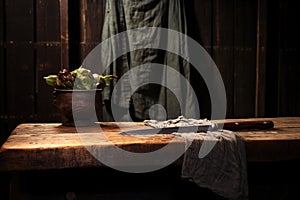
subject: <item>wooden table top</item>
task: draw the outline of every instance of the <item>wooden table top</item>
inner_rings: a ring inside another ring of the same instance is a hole
[[[65,127],[58,123],[26,123],[18,125],[1,148],[0,153],[0,171],[38,170],[87,167],[102,167],[106,166],[96,159],[87,151],[86,146],[99,146],[108,151],[111,146],[115,145],[128,151],[139,153],[150,152],[159,149],[167,144],[171,141],[180,145],[179,148],[184,148],[185,142],[183,138],[175,136],[171,134],[156,134],[151,136],[137,137],[129,135],[119,135],[120,131],[139,129],[147,129],[142,123],[126,123],[104,122],[99,124],[100,126],[76,129],[75,127]],[[287,117],[285,118],[265,118],[216,120],[211,122],[233,122],[260,120],[272,120],[275,128],[266,130],[247,130],[235,132],[244,139],[247,153],[248,162],[300,160],[300,117]],[[175,163],[180,164],[183,159],[178,159]]]

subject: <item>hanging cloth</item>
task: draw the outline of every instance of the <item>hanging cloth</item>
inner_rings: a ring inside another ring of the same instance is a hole
[[[141,79],[146,79],[151,77],[152,65],[144,65],[151,63],[159,63],[172,68],[178,72],[178,75],[167,81],[167,88],[157,84],[142,85],[138,90],[134,91],[130,84],[124,84],[120,86],[119,91],[113,98],[113,102],[121,102],[116,105],[120,111],[126,108],[126,103],[130,102],[130,116],[124,116],[121,120],[126,121],[131,117],[136,121],[141,121],[151,118],[149,114],[149,109],[154,105],[160,104],[165,110],[165,114],[158,109],[151,109],[154,117],[159,120],[163,120],[167,118],[175,118],[181,115],[189,117],[198,117],[196,116],[188,116],[184,113],[187,109],[193,110],[195,98],[187,98],[191,95],[189,89],[182,85],[179,80],[180,73],[188,82],[190,79],[190,66],[188,62],[181,57],[172,53],[158,49],[145,48],[129,52],[116,59],[105,72],[107,74],[113,74],[125,81],[132,83]],[[105,17],[102,36],[103,41],[125,31],[133,29],[149,27],[158,27],[170,29],[186,34],[187,28],[184,0],[108,0],[106,3]],[[107,52],[107,56],[114,56],[119,48],[126,48],[130,50],[131,45],[143,45],[146,38],[128,34],[117,44],[112,43],[112,52]],[[104,121],[111,121],[110,110],[110,104],[112,96],[112,92],[116,83],[105,89],[103,98],[106,103],[106,110],[104,114]],[[153,32],[148,33],[149,38],[153,38],[157,41],[163,40],[157,33]],[[124,75],[129,71],[140,65],[144,66],[135,72],[135,76]],[[168,77],[166,73],[156,74],[164,80]],[[178,99],[174,94],[174,89],[179,96],[183,99]],[[178,49],[178,51],[182,51],[186,49]]]

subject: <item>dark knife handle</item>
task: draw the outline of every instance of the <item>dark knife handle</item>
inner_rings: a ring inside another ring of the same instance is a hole
[[[249,130],[259,130],[270,129],[274,128],[274,124],[273,121],[267,120],[258,120],[256,121],[249,121],[231,122],[225,122],[223,128],[224,129],[230,130],[232,131]],[[217,125],[220,126],[220,124]]]

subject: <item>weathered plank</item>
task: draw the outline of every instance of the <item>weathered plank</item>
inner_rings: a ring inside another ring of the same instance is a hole
[[[241,136],[245,142],[247,154],[247,160],[254,162],[264,162],[296,160],[299,160],[300,150],[300,119],[297,117],[289,117],[285,118],[263,118],[266,120],[272,120],[274,123],[274,129],[269,130],[245,131],[240,131],[236,133]],[[248,119],[243,119],[243,121],[250,121],[254,120],[250,118]],[[240,121],[233,118],[233,120],[225,120],[228,121]]]
[[[8,46],[7,49],[7,56],[6,60],[7,66],[6,72],[7,80],[7,102],[9,102],[7,109],[8,113],[15,115],[19,114],[24,116],[27,115],[32,115],[34,112],[34,74],[34,52],[32,44],[34,39],[34,23],[33,8],[34,6],[32,1],[13,0],[11,1],[6,1],[7,24],[6,25]]]
[[[280,14],[279,1],[281,0],[275,0],[273,1],[268,1],[268,20],[270,20],[273,22],[267,24],[267,50],[266,54],[267,58],[266,73],[266,93],[265,97],[267,103],[265,107],[266,112],[266,116],[278,116],[278,94],[279,96],[278,90],[279,84],[278,82],[280,74],[278,73],[279,59],[279,42],[278,44],[280,32],[279,23],[279,12]]]
[[[225,1],[219,0],[213,0],[213,37],[212,41],[213,45],[213,52],[212,56],[222,76],[226,91],[227,97],[227,118],[230,118],[234,117],[234,109],[235,105],[234,98],[234,82],[231,80],[234,80],[234,52],[233,48],[234,38],[234,24],[233,20],[234,14],[234,0]]]
[[[11,0],[13,1],[5,1],[4,5],[5,31],[6,48],[5,51],[4,65],[5,87],[5,95],[4,97],[6,102],[5,109],[5,123],[8,127],[8,131],[12,130],[16,125],[22,121],[30,120],[34,118],[34,101],[35,97],[34,92],[34,52],[33,48],[34,34],[34,8],[33,1]]]
[[[80,1],[80,31],[81,35],[80,40],[80,55],[81,59],[80,61],[81,63],[84,59],[92,49],[98,45],[102,40],[101,38],[103,25],[104,21],[105,11],[105,0],[83,0],[85,1]]]
[[[299,37],[300,31],[297,29],[295,29],[295,24],[298,24],[298,20],[300,16],[297,5],[294,1],[285,1],[281,0],[279,6],[280,6],[279,17],[279,21],[278,25],[280,30],[281,30],[278,41],[279,45],[279,52],[278,59],[279,63],[278,70],[279,75],[278,84],[278,116],[299,116],[300,106],[299,104],[300,100],[299,73],[300,74],[299,60],[298,56],[300,52],[299,47],[300,41]]]
[[[120,135],[119,131],[147,128],[141,123],[122,123],[104,122],[100,124],[102,131],[97,127],[89,127],[77,130],[73,127],[66,127],[62,126],[58,123],[54,124],[22,124],[17,127],[7,141],[2,147],[0,153],[0,170],[52,169],[86,167],[99,167],[104,165],[98,161],[87,151],[86,147],[98,148],[99,152],[111,155],[112,147],[117,146],[127,151],[140,153],[149,152],[159,149],[172,141],[175,148],[185,148],[185,142],[183,138],[175,136],[171,134],[163,134],[139,137],[127,135]],[[225,120],[225,122],[235,122],[259,120],[272,120],[275,125],[275,129],[265,130],[261,130],[241,131],[237,132],[245,141],[248,161],[275,161],[296,160],[300,160],[300,127],[299,118],[271,118],[267,119],[233,119]],[[181,158],[173,164],[179,164],[182,162]],[[213,121],[220,122],[223,120]]]
[[[48,86],[43,78],[44,77],[50,74],[57,74],[61,66],[61,49],[60,26],[60,5],[58,0],[50,1],[43,0],[41,1],[37,1],[36,8],[36,56],[35,60],[36,64],[36,95],[37,101],[35,102],[37,119],[35,120],[46,122],[58,122],[60,119],[58,115],[58,110],[54,107],[53,102],[53,96],[52,94],[53,88]]]
[[[246,1],[235,1],[234,8],[234,73],[234,114],[235,118],[254,117],[255,113],[255,95],[256,73],[256,49],[257,19],[256,21],[257,13],[257,1],[248,0]]]
[[[36,78],[37,84],[36,94],[37,100],[35,103],[36,107],[36,113],[38,117],[37,121],[50,122],[60,122],[59,111],[54,105],[53,102],[54,98],[52,93],[54,88],[51,87],[45,83],[44,77],[50,74],[57,74],[60,68],[60,61],[61,63],[60,56],[60,46],[42,46],[36,48],[36,52],[37,76]]]
[[[60,13],[60,32],[61,50],[61,68],[69,68],[69,34],[68,23],[69,25],[68,4],[69,0],[61,0],[59,1],[60,5],[59,9]]]
[[[155,136],[151,137],[151,140],[129,136],[125,136],[118,135],[119,128],[115,126],[110,126],[110,124],[103,124],[104,128],[105,136],[99,133],[98,129],[88,127],[85,133],[76,134],[76,129],[71,127],[61,127],[60,124],[40,125],[33,125],[36,127],[43,127],[44,133],[41,134],[32,132],[32,124],[22,126],[24,127],[30,127],[26,135],[22,130],[22,134],[15,134],[11,135],[6,144],[3,145],[0,161],[4,166],[1,166],[8,170],[12,169],[17,170],[36,169],[52,169],[97,166],[105,166],[98,161],[87,151],[86,147],[93,147],[98,148],[101,153],[109,155],[111,154],[111,142],[115,145],[128,151],[140,152],[151,151],[162,147],[167,141],[162,141],[160,136]],[[14,155],[16,156],[13,162],[9,162],[9,158]],[[60,132],[61,128],[70,132],[68,133]],[[129,125],[123,125],[123,127],[128,129]],[[21,131],[23,127],[15,129]],[[173,138],[172,134],[166,137]],[[23,164],[24,158],[28,161]],[[140,127],[140,125],[136,125],[131,127]],[[106,136],[110,140],[106,141]],[[182,143],[182,148],[184,148],[184,143]],[[19,169],[21,165],[23,169]]]
[[[9,102],[7,105],[7,112],[13,115],[17,115],[22,116],[26,118],[30,115],[34,114],[35,108],[34,104],[35,98],[34,90],[35,86],[34,87],[35,82],[34,71],[34,59],[33,50],[31,47],[15,46],[11,46],[7,48],[7,75],[6,73],[7,79],[7,102]],[[18,55],[18,58],[15,56]]]
[[[269,116],[298,116],[299,114],[299,84],[297,83],[299,71],[298,61],[299,49],[299,30],[295,29],[295,25],[299,16],[295,2],[291,1],[277,0],[275,1],[268,2],[268,20],[272,21],[272,23],[268,23],[267,44],[267,49],[266,88],[266,110],[266,115]]]
[[[0,17],[0,29],[1,27],[0,32],[0,46],[2,49],[3,42],[4,44],[4,40],[5,24],[5,15],[6,15],[5,11],[4,7],[5,9],[5,0],[0,0],[0,12],[1,10]]]
[[[54,0],[50,1],[44,0],[40,0],[36,2],[36,39],[38,43],[45,42],[41,44],[47,45],[48,42],[48,46],[54,44],[51,42],[60,42],[60,7],[59,0]]]
[[[210,0],[195,0],[193,1],[186,1],[187,17],[188,28],[189,28],[188,32],[190,36],[200,43],[206,50],[209,54],[211,54],[212,48],[212,43],[211,45],[212,37],[212,1]]]
[[[212,42],[211,44],[212,38],[212,0],[197,0],[195,1],[185,1],[186,10],[186,14],[188,30],[187,32],[189,36],[199,43],[207,52],[211,57],[212,53]],[[200,111],[201,118],[211,118],[211,106],[210,95],[207,88],[206,84],[203,79],[201,75],[194,67],[192,67],[190,76],[191,80],[191,84],[196,95],[197,95]],[[195,49],[191,49],[191,51],[195,51]]]
[[[267,60],[266,59],[267,37],[267,1],[265,0],[258,0],[257,3],[257,36],[256,40],[257,44],[256,51],[256,85],[255,106],[255,117],[261,117],[265,116],[265,106],[266,78],[266,64]]]
[[[3,118],[4,118],[6,103],[6,95],[5,88],[6,90],[5,71],[5,46],[4,48],[5,42],[5,34],[4,36],[5,30],[5,8],[4,10],[5,5],[5,1],[4,0],[0,0],[0,48],[0,96],[1,96],[0,103],[0,145],[3,144],[7,136],[7,131],[5,127],[6,125]]]
[[[7,39],[10,43],[12,42],[14,43],[18,42],[33,41],[34,25],[34,7],[33,2],[32,0],[28,1],[16,0],[9,0],[11,1],[6,1],[6,19],[7,19],[6,23]]]

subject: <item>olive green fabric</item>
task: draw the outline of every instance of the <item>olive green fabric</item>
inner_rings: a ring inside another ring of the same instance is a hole
[[[105,18],[102,36],[103,41],[121,32],[132,29],[148,27],[159,27],[171,29],[186,34],[187,28],[184,0],[107,0],[106,5]],[[166,110],[166,115],[158,110],[153,109],[152,119],[164,120],[164,118],[175,118],[181,115],[185,115],[185,109],[193,109],[193,98],[188,98],[190,91],[179,82],[179,75],[167,81],[168,88],[156,84],[145,85],[141,87],[136,91],[132,91],[132,88],[127,84],[122,85],[118,95],[115,97],[114,102],[120,102],[114,105],[118,110],[126,109],[126,104],[130,98],[130,107],[131,117],[136,121],[140,121],[150,118],[149,113],[151,106],[158,104],[162,105]],[[190,64],[177,55],[158,49],[144,48],[124,54],[116,60],[105,73],[108,74],[113,74],[130,82],[134,82],[142,78],[149,79],[151,72],[151,66],[145,66],[134,76],[123,77],[125,73],[138,66],[149,63],[158,63],[166,65],[178,71],[184,76],[186,80],[190,79]],[[138,35],[133,35],[127,34],[120,44],[113,46],[112,49],[117,48],[130,48],[132,44],[137,45],[143,45],[146,40]],[[104,92],[104,100],[106,101],[107,109],[104,114],[104,121],[111,121],[112,119],[109,113],[110,102],[112,93],[115,83],[110,88],[106,88]],[[164,40],[154,32],[147,33],[149,37],[158,41]],[[180,106],[178,98],[174,96],[173,91],[175,87],[184,101]],[[114,50],[107,52],[108,56],[114,56]],[[162,76],[162,81],[166,76],[166,74],[157,74],[157,76]],[[121,121],[128,121],[128,116],[124,116]],[[182,52],[182,49],[177,50]]]

